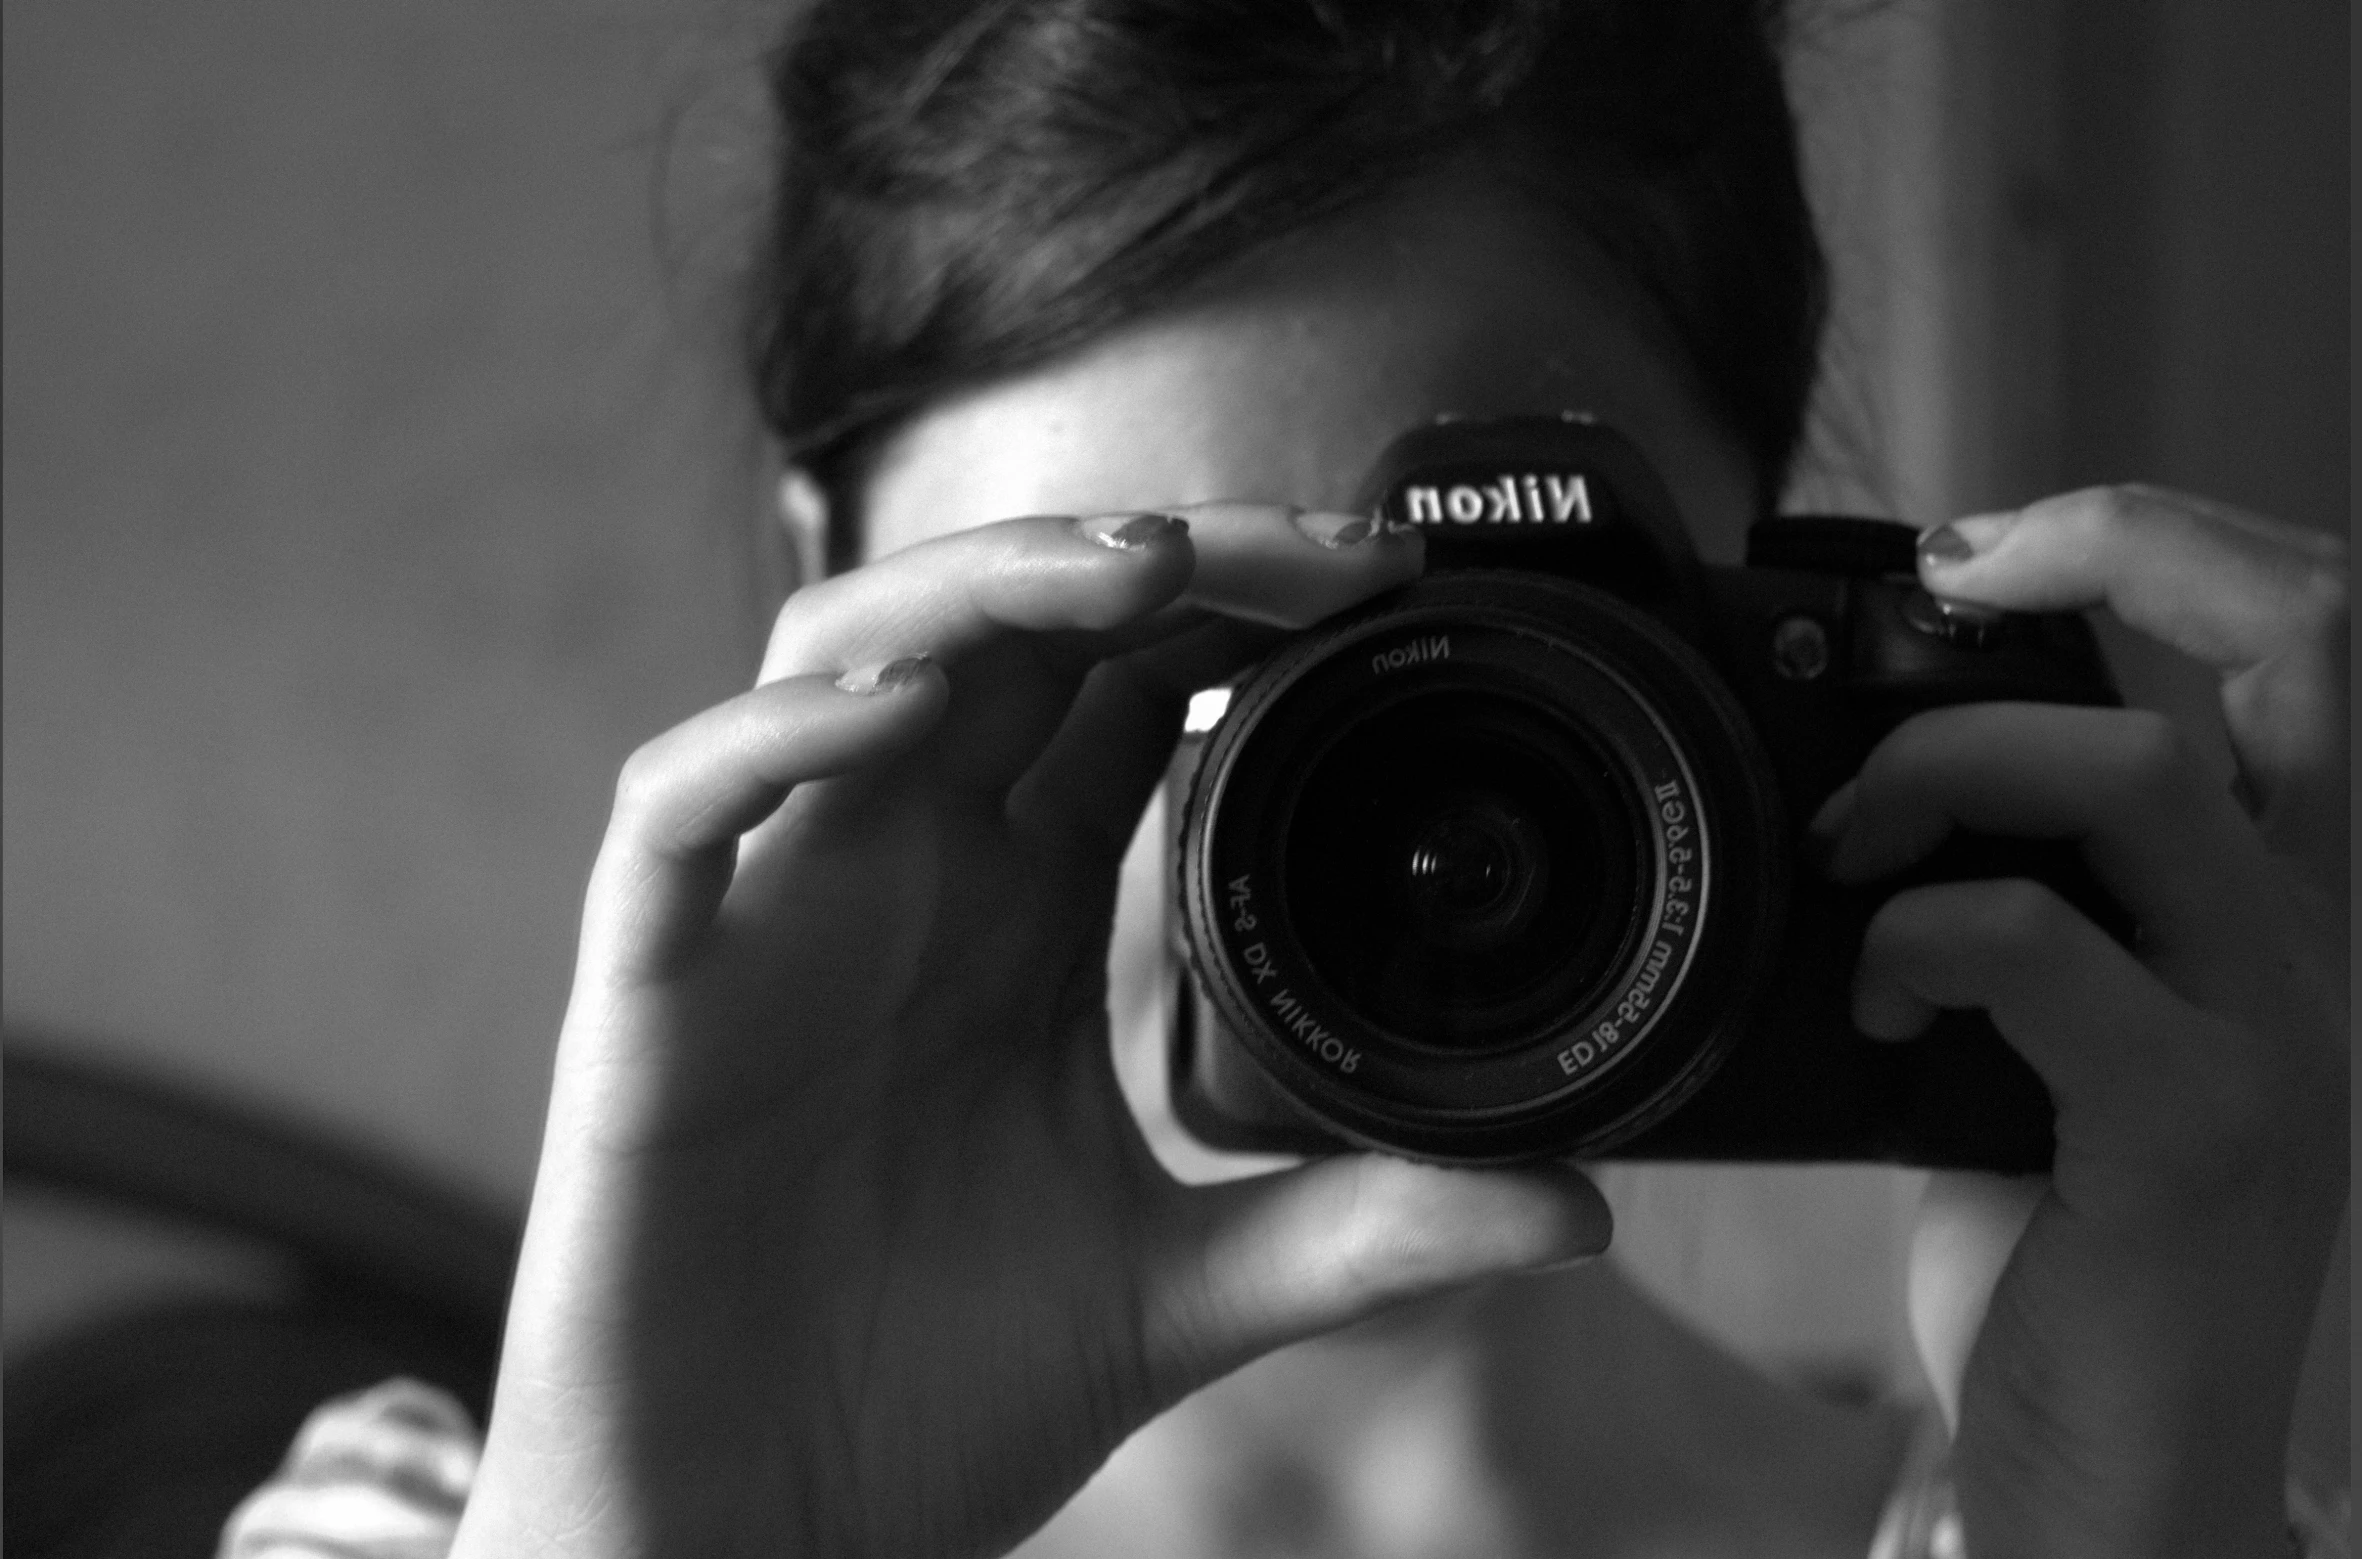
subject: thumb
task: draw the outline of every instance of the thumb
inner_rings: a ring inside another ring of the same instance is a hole
[[[1364,1154],[1324,1159],[1279,1174],[1194,1188],[1186,1195],[1187,1229],[1162,1288],[1170,1300],[1151,1315],[1150,1354],[1176,1393],[1189,1391],[1274,1348],[1342,1326],[1400,1302],[1435,1295],[1483,1278],[1559,1265],[1602,1253],[1612,1233],[1612,1216],[1596,1188],[1573,1167],[1556,1163],[1487,1170],[1451,1168]]]
[[[1914,1226],[1909,1262],[1908,1309],[1914,1342],[1949,1429],[1957,1432],[1961,1389],[1970,1354],[2002,1272],[2049,1185],[2048,1178],[1938,1172],[1929,1179]]]

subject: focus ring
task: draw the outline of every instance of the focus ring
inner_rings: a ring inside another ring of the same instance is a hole
[[[1535,574],[1465,571],[1436,576],[1292,641],[1243,683],[1195,772],[1184,814],[1179,885],[1193,963],[1224,1021],[1283,1091],[1346,1136],[1388,1151],[1465,1162],[1599,1151],[1661,1117],[1710,1073],[1769,966],[1785,887],[1781,812],[1751,728],[1705,662],[1665,628],[1596,590]],[[1462,1059],[1409,1047],[1329,990],[1288,917],[1293,900],[1277,873],[1291,792],[1326,749],[1292,726],[1331,719],[1351,731],[1356,709],[1381,706],[1403,685],[1492,688],[1521,676],[1560,688],[1569,723],[1596,728],[1633,786],[1647,773],[1673,775],[1636,804],[1667,811],[1647,818],[1653,907],[1588,1019],[1580,1006],[1557,1014],[1536,1043]],[[1714,858],[1695,857],[1695,882],[1681,884],[1683,844],[1702,828]],[[1348,657],[1398,660],[1357,673]],[[1531,641],[1526,649],[1503,648],[1485,635]],[[1646,1036],[1627,1056],[1615,1043]],[[1586,1032],[1606,1048],[1578,1049]]]

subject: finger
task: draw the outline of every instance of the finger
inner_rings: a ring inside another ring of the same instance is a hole
[[[2217,669],[2224,677],[2224,712],[2243,781],[2269,834],[2283,851],[2342,851],[2346,831],[2348,622],[2346,548],[2341,540],[2184,494],[2139,485],[2090,489],[2045,500],[2020,511],[1969,517],[1929,532],[1920,543],[1921,578],[1935,593],[2025,610],[2068,610],[2104,605],[2131,627]]]
[[[1168,514],[1036,516],[1008,520],[943,536],[800,590],[790,597],[774,622],[761,679],[824,673],[925,653],[954,668],[975,648],[1016,631],[1107,629],[1135,621],[1174,600],[1189,581],[1193,562],[1186,522]]]
[[[1424,542],[1416,528],[1357,515],[1218,501],[1176,510],[1189,521],[1198,559],[1185,600],[1228,617],[1285,628],[1304,628],[1374,595],[1417,578],[1424,565]]]
[[[1960,1393],[1969,1357],[2002,1273],[2049,1185],[2047,1176],[2013,1177],[1961,1172],[1940,1172],[1930,1175],[1913,1228],[1908,1269],[1908,1315],[1914,1342],[1948,1429],[1957,1431]]]
[[[797,592],[780,612],[765,659],[764,676],[843,670],[848,665],[924,652],[955,666],[964,651],[1010,630],[1093,629],[1115,634],[1108,648],[1128,648],[1122,633],[1180,596],[1182,606],[1279,626],[1302,627],[1419,574],[1424,543],[1411,527],[1381,526],[1365,517],[1265,504],[1222,502],[1183,506],[1158,515],[1034,516],[973,528],[937,538]]]
[[[2080,610],[2105,604],[2128,625],[2223,670],[2240,669],[2297,649],[2317,647],[2345,611],[2345,547],[2338,539],[2184,494],[2142,485],[2091,488],[2041,501],[2021,510],[1966,517],[1926,533],[1919,548],[1922,580],[1936,593],[2018,610]]]
[[[1271,1176],[1191,1189],[1181,1200],[1190,1220],[1154,1287],[1160,1296],[1148,1319],[1150,1368],[1177,1390],[1192,1389],[1275,1347],[1342,1326],[1395,1304],[1445,1291],[1490,1276],[1534,1270],[1596,1255],[1607,1247],[1613,1219],[1595,1187],[1570,1166],[1551,1164],[1508,1170],[1455,1169],[1368,1155],[1326,1159]]]
[[[2276,897],[2269,861],[2237,805],[2207,778],[2168,720],[2144,711],[2033,704],[1978,704],[1929,711],[1903,722],[1874,749],[1856,779],[1833,796],[1814,825],[1828,852],[1827,872],[1841,882],[1883,877],[1924,856],[1956,828],[1999,835],[2076,842],[2104,885],[2158,950],[2221,952],[2265,928],[2225,928]]]
[[[1197,566],[1180,603],[1159,616],[1181,619],[1151,649],[1104,662],[1093,670],[1050,747],[1026,778],[1024,796],[1012,796],[1012,815],[1024,812],[1047,824],[1064,810],[1080,836],[1121,853],[1149,793],[1162,778],[1188,696],[1237,675],[1279,642],[1279,630],[1306,626],[1415,578],[1423,565],[1423,541],[1415,529],[1348,514],[1219,501],[1179,509],[1190,525]],[[1153,620],[1141,625],[1141,642],[1163,625]]]
[[[1339,512],[1298,510],[1292,507],[1222,501],[1179,507],[1170,512],[1190,524],[1196,562],[1190,586],[1175,603],[1134,623],[1094,634],[1091,647],[1110,656],[1154,644],[1217,617],[1275,629],[1302,628],[1417,577],[1423,568],[1424,538],[1416,527]]]
[[[1198,565],[1181,604],[1158,616],[1180,619],[1153,647],[1104,662],[1091,672],[1052,743],[1011,796],[1010,816],[1031,826],[1063,833],[1096,855],[1120,857],[1147,799],[1164,775],[1190,694],[1230,679],[1279,642],[1279,629],[1306,625],[1417,576],[1424,545],[1412,527],[1385,526],[1363,517],[1234,503],[1208,503],[1186,508]],[[1160,624],[1141,624],[1142,640]]]
[[[1899,893],[1871,919],[1856,972],[1853,1014],[1858,1028],[1877,1037],[1907,1038],[1943,1009],[1978,1009],[2046,1084],[2058,1117],[2054,1188],[2070,1212],[2161,1234],[2196,1206],[2232,1203],[2247,1230],[2272,1239],[2306,1226],[2324,1182],[2307,1174],[2345,1145],[2349,1063],[2343,1036],[2317,1024],[2317,993],[2280,1012],[2248,1003],[2248,1017],[2227,1017],[2176,994],[2163,979],[2043,886],[2022,879],[1942,884]],[[2302,988],[2301,972],[2267,964],[2273,977]]]
[[[2123,1104],[2123,1078],[2150,1075],[2170,1063],[2165,1037],[2188,1029],[2190,1009],[2129,953],[2045,886],[2021,878],[1941,884],[1905,890],[1881,907],[1867,927],[1854,978],[1852,1014],[1856,1027],[1875,1038],[1902,1039],[1918,1034],[1943,1009],[1980,1009],[2043,1079],[2062,1113],[2088,1102]]]
[[[908,659],[836,679],[809,676],[765,683],[668,731],[634,753],[619,778],[616,805],[592,875],[585,914],[583,965],[627,980],[658,976],[677,966],[711,925],[730,882],[738,838],[777,810],[794,786],[876,764],[918,742],[942,715],[948,691],[941,671],[921,659]]]
[[[1423,556],[1420,541],[1353,516],[1305,512],[1278,505],[1221,503],[1190,506],[1166,516],[1103,516],[1077,522],[1039,517],[984,527],[920,545],[791,598],[775,630],[766,670],[832,670],[850,656],[926,652],[948,661],[959,696],[929,752],[932,769],[948,786],[1002,800],[1057,732],[1095,659],[1186,631],[1208,613],[1238,614],[1257,622],[1308,622],[1415,576]],[[1137,566],[1103,561],[1107,552],[1143,554]],[[1186,576],[1173,574],[1174,553],[1188,558]]]
[[[1009,796],[1009,816],[1016,824],[1078,844],[1095,858],[1120,859],[1151,795],[1166,774],[1192,693],[1227,680],[1272,647],[1279,633],[1258,625],[1217,618],[1151,648],[1103,662],[1093,669],[1050,745]]]

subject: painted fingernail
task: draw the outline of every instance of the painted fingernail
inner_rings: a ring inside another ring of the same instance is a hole
[[[1298,511],[1290,515],[1294,525],[1311,541],[1329,550],[1341,550],[1361,544],[1380,532],[1377,523],[1365,516],[1319,511]]]
[[[1188,534],[1188,522],[1175,515],[1150,512],[1140,514],[1095,516],[1077,522],[1079,530],[1091,540],[1105,546],[1121,550],[1137,550],[1144,549],[1168,538]]]
[[[2018,521],[2018,513],[2011,511],[1966,516],[1922,533],[1918,543],[1919,558],[1923,566],[1938,570],[1953,567],[1992,552]]]
[[[1938,568],[1967,561],[1975,555],[1975,550],[1967,538],[1953,524],[1943,524],[1924,532],[1918,541],[1918,554],[1924,565]]]
[[[838,678],[835,685],[844,692],[866,695],[890,692],[909,684],[920,676],[931,657],[922,653],[879,665],[847,672]]]

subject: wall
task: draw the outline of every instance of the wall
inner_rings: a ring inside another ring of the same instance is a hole
[[[2059,395],[2068,412],[2058,455],[2058,478],[2068,484],[2138,475],[2329,529],[2350,531],[2350,7],[2305,0],[2261,0],[2241,5],[2087,0],[2060,8],[2063,152],[2056,205],[2067,234]]]
[[[661,256],[651,214],[669,115],[694,112],[710,39],[656,13],[570,4],[29,2],[6,9],[5,1008],[8,1025],[190,1074],[406,1152],[485,1190],[517,1198],[528,1185],[548,1055],[566,988],[573,912],[617,764],[632,745],[737,685],[759,640],[747,558],[763,512],[744,419],[710,343],[697,230]]]

